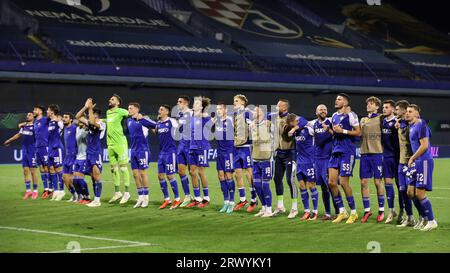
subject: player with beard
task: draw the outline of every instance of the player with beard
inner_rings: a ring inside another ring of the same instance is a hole
[[[353,168],[355,163],[356,149],[353,138],[361,136],[361,131],[357,115],[349,109],[350,98],[346,93],[341,93],[337,95],[335,102],[335,107],[337,110],[332,117],[333,140],[332,153],[329,163],[329,183],[333,196],[334,200],[339,208],[339,214],[333,223],[339,223],[347,218],[346,223],[352,224],[358,219],[352,190],[349,181],[353,173]],[[346,196],[347,201],[351,210],[351,216],[348,215],[344,207],[341,196],[339,194],[339,182],[342,187]]]
[[[127,203],[130,197],[129,189],[130,183],[130,177],[128,167],[129,158],[128,157],[128,145],[127,140],[124,134],[123,123],[124,119],[128,118],[128,110],[119,107],[122,103],[121,97],[114,93],[109,100],[109,108],[106,113],[107,139],[108,153],[108,157],[111,167],[112,176],[114,184],[115,192],[114,196],[109,201],[109,203],[113,203],[120,199],[120,204],[124,204]],[[123,195],[120,190],[121,181],[123,182],[125,189]]]
[[[71,199],[68,201],[77,201],[78,197],[73,184],[73,167],[75,162],[78,149],[77,147],[76,136],[77,125],[72,121],[74,121],[74,117],[72,113],[64,113],[62,119],[64,127],[63,136],[64,140],[65,152],[65,157],[63,161],[63,179],[64,183],[69,190],[72,195]]]

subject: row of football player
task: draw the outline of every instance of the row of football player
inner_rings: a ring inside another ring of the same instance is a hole
[[[139,103],[129,103],[127,110],[119,108],[122,99],[117,95],[110,97],[110,108],[107,113],[108,150],[115,145],[113,133],[124,134],[120,124],[114,132],[111,114],[121,123],[121,118],[127,118],[131,147],[131,164],[139,195],[136,207],[148,205],[148,179],[146,171],[148,167],[149,151],[146,137],[148,128],[156,132],[160,142],[160,152],[158,158],[158,176],[165,200],[160,208],[195,207],[205,208],[210,202],[205,167],[209,166],[206,152],[209,148],[208,136],[203,133],[203,128],[209,126],[215,128],[218,150],[217,167],[219,179],[224,198],[224,205],[220,212],[230,213],[249,204],[247,211],[255,210],[258,195],[263,208],[256,216],[269,217],[285,213],[282,180],[285,172],[292,199],[292,207],[288,218],[294,218],[298,215],[297,201],[298,191],[294,180],[296,175],[299,182],[304,211],[301,219],[317,220],[318,214],[318,193],[315,185],[320,185],[326,212],[322,220],[352,223],[358,218],[349,179],[352,174],[356,150],[354,143],[356,138],[361,137],[361,164],[360,173],[364,212],[361,222],[366,222],[371,215],[368,180],[374,178],[379,204],[377,222],[384,221],[384,195],[388,200],[389,214],[385,223],[390,223],[397,215],[394,206],[394,179],[398,179],[400,213],[397,222],[400,227],[411,226],[425,230],[429,230],[437,226],[431,207],[425,192],[432,189],[433,162],[429,147],[430,130],[419,116],[420,108],[407,102],[380,101],[377,97],[367,98],[367,116],[359,120],[355,113],[350,110],[348,95],[341,93],[336,97],[335,106],[337,112],[328,119],[326,105],[319,105],[316,110],[317,119],[309,122],[303,118],[289,113],[289,101],[282,99],[277,104],[278,113],[265,114],[262,106],[251,110],[247,108],[248,102],[244,95],[235,95],[233,103],[235,112],[229,117],[225,103],[217,103],[217,117],[212,119],[204,111],[210,103],[209,98],[201,97],[194,99],[193,108],[189,109],[190,98],[182,95],[178,101],[179,118],[175,120],[169,116],[171,108],[165,104],[159,108],[157,123],[139,114],[140,107]],[[64,181],[73,195],[84,196],[81,202],[93,207],[100,205],[102,163],[100,139],[105,130],[105,125],[100,119],[100,111],[89,98],[77,114],[78,126],[73,124],[73,118],[69,113],[62,116],[62,125],[57,117],[59,110],[56,105],[49,105],[45,119],[43,107],[36,107],[33,112],[28,114],[26,123],[20,124],[21,132],[5,142],[7,144],[21,135],[28,136],[29,140],[24,140],[23,153],[25,174],[31,172],[35,182],[34,191],[30,191],[30,183],[28,178],[26,196],[37,197],[37,181],[33,167],[38,163],[41,167],[41,175],[46,192],[57,200],[62,198]],[[94,201],[87,200],[87,186],[83,176],[90,173],[94,181]],[[270,185],[273,174],[276,188],[277,208],[272,213]],[[181,139],[177,150],[173,136],[174,130],[189,131],[188,138]],[[181,202],[175,177],[178,171],[186,198]],[[62,163],[62,145],[58,129],[63,127],[66,146],[66,157]],[[343,187],[351,212],[348,216],[343,204],[338,184]],[[248,204],[243,183],[243,175],[250,182],[251,200]],[[123,196],[117,189],[111,203],[121,198],[121,204],[129,200],[128,190]],[[49,131],[47,145],[42,145],[39,131]],[[234,178],[236,179],[240,201],[234,205]],[[191,197],[186,170],[188,166],[195,198]],[[54,190],[46,186],[45,165],[50,172],[50,180]],[[166,177],[171,185],[175,198],[173,202],[169,198]],[[419,221],[415,223],[412,211],[413,202],[420,215]],[[330,212],[330,192],[337,216],[333,219]],[[309,192],[312,198],[313,210],[309,209]],[[202,185],[203,199],[200,195],[199,181]],[[47,130],[38,129],[47,122]],[[112,162],[112,171],[115,175],[116,167]],[[198,138],[195,128],[201,128]],[[382,106],[383,114],[377,114]],[[383,177],[385,184],[383,188],[381,183]],[[236,132],[245,132],[242,136]],[[87,118],[83,115],[88,110]]]

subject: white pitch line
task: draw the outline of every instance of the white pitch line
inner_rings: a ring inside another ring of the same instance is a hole
[[[67,233],[48,231],[23,228],[16,227],[0,226],[0,229],[19,231],[35,233],[46,234],[62,236],[68,237],[81,238],[95,240],[107,241],[116,242],[132,245],[140,245],[153,246],[157,246],[158,244],[147,243],[143,242],[124,240],[107,238],[103,237],[98,237],[92,236],[82,235]]]
[[[91,248],[81,248],[76,250],[78,252],[97,250],[114,249],[122,248],[137,247],[148,246],[151,244],[132,244],[130,245],[112,246],[97,247]],[[43,252],[39,252],[42,253],[71,253],[75,250],[72,249],[64,249],[66,250],[53,251]]]

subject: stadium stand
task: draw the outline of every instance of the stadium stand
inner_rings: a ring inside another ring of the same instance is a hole
[[[394,4],[384,0],[382,6],[370,6],[360,1],[351,0],[335,1],[316,0],[318,1],[297,0],[297,5],[321,15],[324,24],[334,29],[339,29],[343,33],[349,33],[361,41],[361,39],[367,40],[361,44],[368,44],[370,48],[375,48],[387,55],[404,67],[409,69],[415,79],[422,79],[432,81],[448,81],[448,63],[448,56],[450,52],[450,37],[431,26],[418,20],[410,15],[398,10]],[[436,65],[423,65],[428,64],[438,64]]]
[[[449,82],[448,58],[443,58],[448,48],[448,38],[441,39],[440,33],[413,20],[407,30],[417,26],[424,31],[431,33],[426,42],[419,44],[412,43],[418,37],[395,28],[390,28],[389,39],[368,27],[365,21],[388,11],[390,15],[399,14],[401,18],[413,19],[386,3],[384,10],[368,13],[367,9],[351,0],[329,2],[297,0],[219,0],[214,1],[196,0],[132,0],[126,1],[110,0],[106,1],[86,0],[79,5],[70,5],[64,0],[27,1],[23,0],[0,0],[1,27],[0,58],[6,60],[0,65],[12,69],[12,62],[30,64],[20,69],[37,71],[40,63],[46,63],[42,68],[55,64],[80,65],[73,67],[59,67],[58,71],[74,71],[78,67],[82,74],[86,69],[85,65],[105,66],[126,71],[125,67],[131,67],[135,70],[147,67],[158,69],[185,69],[189,71],[210,71],[211,75],[223,71],[252,73],[251,79],[273,74],[264,78],[277,78],[276,73],[309,77],[311,82],[344,82],[353,85],[364,80],[371,84],[394,81],[397,86],[407,87],[420,82]],[[248,78],[248,74],[234,73],[235,79]],[[397,22],[388,22],[394,26]],[[233,77],[230,73],[228,79]]]

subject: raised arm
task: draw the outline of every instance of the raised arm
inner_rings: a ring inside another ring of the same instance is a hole
[[[89,125],[94,127],[98,129],[100,129],[101,124],[96,122],[95,119],[93,108],[95,107],[95,103],[94,105],[91,104],[88,109],[88,115],[89,121]]]
[[[86,125],[88,125],[88,121],[87,120],[84,116],[84,114],[88,108],[87,105],[87,101],[86,101],[84,106],[77,112],[76,117],[77,120],[85,124]]]

